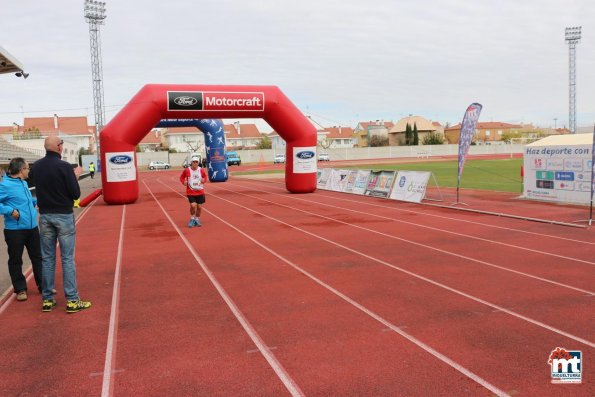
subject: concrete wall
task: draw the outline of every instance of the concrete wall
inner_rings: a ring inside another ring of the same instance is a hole
[[[325,152],[329,154],[331,161],[370,159],[399,158],[418,158],[438,156],[458,156],[458,145],[424,145],[422,146],[394,146],[378,147],[327,149],[318,148],[318,153]],[[137,154],[138,166],[147,166],[150,161],[159,160],[168,162],[174,167],[181,167],[188,153],[147,152]],[[470,145],[469,154],[474,155],[495,155],[523,153],[523,144],[507,144],[505,145]],[[267,149],[263,150],[237,150],[242,160],[242,164],[263,162],[272,163],[276,153],[285,153],[285,150]]]

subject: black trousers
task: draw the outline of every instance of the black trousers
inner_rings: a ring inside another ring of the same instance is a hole
[[[9,272],[15,293],[27,290],[26,279],[23,274],[22,269],[23,262],[22,257],[25,246],[32,264],[35,282],[39,290],[41,286],[42,262],[39,230],[37,226],[33,229],[23,230],[10,230],[4,229],[5,240],[8,248],[8,264]]]

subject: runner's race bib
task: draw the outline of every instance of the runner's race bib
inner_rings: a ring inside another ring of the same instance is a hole
[[[193,190],[203,190],[201,171],[199,167],[196,171],[190,170],[189,183],[189,187]]]

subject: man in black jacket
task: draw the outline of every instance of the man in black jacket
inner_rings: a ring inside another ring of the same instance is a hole
[[[78,182],[78,177],[81,172],[80,166],[74,170],[68,162],[60,160],[64,141],[56,136],[48,136],[45,141],[46,156],[34,163],[32,170],[36,185],[36,191],[40,216],[40,230],[42,257],[42,292],[43,298],[42,311],[47,312],[51,311],[56,304],[52,292],[54,288],[56,261],[56,243],[59,241],[63,275],[64,292],[67,302],[66,313],[74,313],[91,307],[91,302],[80,300],[77,288],[75,261],[74,263],[76,235],[75,220],[73,210],[73,202],[80,197],[80,188]]]

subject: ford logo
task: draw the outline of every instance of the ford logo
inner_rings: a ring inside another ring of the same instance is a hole
[[[197,104],[198,100],[196,98],[187,96],[181,96],[174,99],[174,103],[180,106],[192,106],[196,104]]]
[[[130,156],[124,155],[119,155],[111,157],[109,161],[114,164],[126,164],[132,161],[132,159]]]
[[[301,151],[303,152],[299,152],[295,155],[300,159],[310,159],[315,157],[315,153],[312,151]]]
[[[404,186],[406,181],[406,177],[402,176],[399,181],[399,187],[403,187]]]

